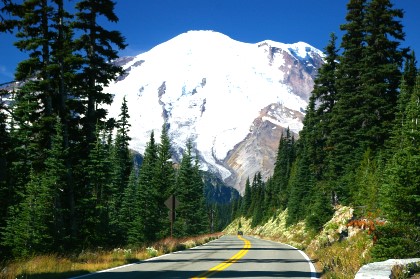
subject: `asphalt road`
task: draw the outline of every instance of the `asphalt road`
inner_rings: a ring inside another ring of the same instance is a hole
[[[166,255],[148,260],[92,274],[76,277],[74,278],[98,279],[121,278],[125,279],[154,278],[170,279],[181,278],[250,278],[254,279],[259,278],[317,278],[314,267],[307,257],[300,251],[288,245],[267,241],[245,236],[224,236],[219,239],[202,246],[196,247],[192,249]]]

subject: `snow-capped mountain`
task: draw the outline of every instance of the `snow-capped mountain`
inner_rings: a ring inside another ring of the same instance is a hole
[[[218,174],[226,183],[242,192],[247,177],[252,178],[257,171],[261,171],[264,177],[271,175],[281,133],[288,126],[292,132],[297,133],[302,129],[302,121],[309,96],[312,90],[314,76],[323,62],[322,52],[305,43],[285,44],[272,41],[265,41],[254,44],[238,42],[220,33],[211,31],[190,31],[161,44],[146,52],[133,57],[125,57],[115,62],[125,69],[126,73],[103,91],[114,94],[114,102],[109,108],[109,117],[118,117],[123,97],[126,96],[131,122],[131,148],[142,153],[153,129],[158,142],[163,123],[167,123],[175,154],[175,159],[179,160],[188,139],[192,140],[200,159],[201,168]]]

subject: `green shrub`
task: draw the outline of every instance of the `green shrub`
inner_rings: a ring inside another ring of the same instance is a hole
[[[374,261],[381,261],[393,258],[412,258],[420,256],[420,244],[419,246],[420,237],[419,228],[413,225],[400,223],[387,223],[386,225],[377,227],[377,228],[374,234],[374,238],[376,242],[372,249],[372,256]]]

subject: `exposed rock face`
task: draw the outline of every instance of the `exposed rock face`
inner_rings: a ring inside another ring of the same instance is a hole
[[[109,109],[109,117],[118,117],[122,99],[126,95],[131,123],[131,148],[143,154],[152,130],[159,136],[163,124],[165,123],[172,142],[175,160],[180,158],[185,147],[187,140],[191,140],[199,158],[202,169],[216,174],[226,183],[242,192],[247,177],[252,178],[256,172],[260,171],[265,179],[272,174],[274,163],[281,134],[287,128],[296,135],[303,127],[302,122],[317,70],[323,64],[323,54],[318,50],[305,43],[287,44],[269,41],[252,44],[238,42],[220,33],[209,31],[192,31],[180,35],[150,50],[137,56],[119,60],[126,72],[114,83],[103,90],[115,95],[113,105]]]
[[[237,185],[238,192],[243,192],[247,178],[252,179],[257,172],[261,172],[264,181],[273,174],[274,166],[276,159],[279,141],[281,136],[289,126],[284,125],[287,123],[296,129],[294,130],[299,130],[304,117],[303,113],[291,110],[279,104],[272,104],[263,108],[259,117],[255,119],[246,138],[237,145],[228,154],[224,162],[232,169],[233,173],[226,182],[231,185]],[[285,122],[288,120],[295,120],[290,122]]]
[[[362,266],[355,276],[355,279],[369,279],[373,278],[378,279],[382,279],[397,278],[392,273],[393,267],[398,266],[406,266],[409,264],[415,264],[417,267],[420,266],[420,258],[414,258],[412,259],[390,259],[385,261],[372,263]]]

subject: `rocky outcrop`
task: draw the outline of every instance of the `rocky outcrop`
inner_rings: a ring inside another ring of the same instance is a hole
[[[396,278],[394,273],[395,267],[399,267],[403,269],[411,264],[413,264],[407,269],[413,268],[417,269],[420,268],[420,258],[415,258],[413,259],[390,259],[385,261],[372,263],[362,266],[355,276],[355,279],[369,279],[373,278],[378,279],[385,279]],[[398,278],[403,278],[402,276]]]
[[[234,174],[225,182],[229,185],[236,185],[236,189],[243,194],[246,180],[249,176],[251,180],[257,172],[261,172],[262,178],[265,180],[273,174],[274,166],[276,159],[279,141],[281,136],[287,128],[290,128],[296,139],[297,133],[301,128],[300,126],[304,116],[301,112],[291,110],[279,104],[272,104],[262,109],[259,117],[255,119],[246,138],[241,142],[229,153],[223,163],[229,166]],[[283,124],[288,123],[290,126]],[[285,121],[286,118],[290,121]]]

